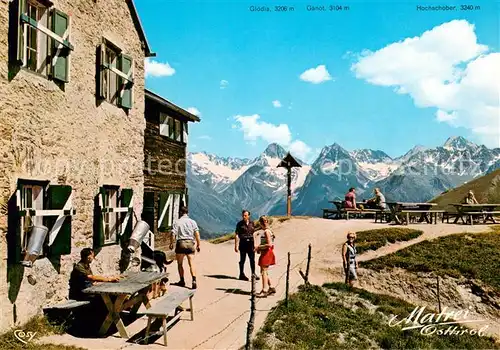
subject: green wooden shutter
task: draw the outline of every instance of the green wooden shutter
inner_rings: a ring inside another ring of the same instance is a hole
[[[104,218],[101,211],[100,202],[104,205],[105,195],[105,191],[104,187],[99,187],[99,193],[95,196],[94,201],[94,235],[93,244],[94,248],[98,248],[103,247],[105,238],[104,235],[104,230],[103,226],[104,222]]]
[[[47,255],[52,256],[57,256],[66,255],[71,253],[71,226],[72,218],[70,215],[64,217],[63,223],[52,245],[47,247]],[[63,209],[69,198],[72,192],[72,187],[67,185],[50,185],[46,193],[46,204],[44,209],[55,210]],[[49,229],[49,234],[57,220],[57,216],[44,217],[44,223]],[[47,235],[47,242],[50,236]]]
[[[106,48],[105,44],[101,44],[97,47],[96,54],[96,82],[96,95],[97,99],[106,99],[107,88],[106,83],[104,69],[105,71],[104,63]]]
[[[155,235],[157,231],[157,225],[155,222],[155,192],[153,192],[145,191],[144,194],[143,199],[143,203],[142,220],[146,221],[149,225],[151,230]]]
[[[121,195],[120,193],[119,203],[120,207],[128,207],[131,203],[132,198],[133,194],[133,190],[131,189],[125,188],[121,190]],[[130,213],[127,223],[124,227],[122,227],[123,231],[121,233],[121,240],[127,242],[128,242],[132,233],[132,225],[133,215],[134,214]],[[124,222],[127,213],[120,213],[120,222]]]
[[[124,108],[131,109],[133,104],[133,95],[132,93],[134,84],[120,77],[119,80],[119,84],[120,90],[118,102],[120,106]],[[119,57],[119,63],[118,61],[120,71],[127,75],[132,79],[133,77],[133,61],[132,57],[124,54],[120,54]]]
[[[67,83],[69,80],[69,50],[64,47],[58,50],[59,43],[55,40],[51,40],[52,44],[52,78]],[[56,34],[63,38],[65,33],[69,30],[69,23],[70,23],[68,15],[54,8],[52,15],[52,31]]]
[[[25,51],[24,44],[24,36],[23,25],[21,22],[21,16],[25,10],[25,0],[12,0],[9,4],[9,31],[8,35],[9,45],[9,62],[18,65],[22,65],[23,63]]]

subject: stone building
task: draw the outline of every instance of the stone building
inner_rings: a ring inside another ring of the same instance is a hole
[[[96,247],[99,253],[93,267],[95,274],[117,270],[120,254],[120,242],[124,241],[142,211],[144,184],[143,175],[145,126],[144,58],[153,55],[148,44],[133,1],[113,0],[1,0],[0,5],[0,122],[0,234],[0,331],[25,322],[30,317],[40,312],[43,306],[63,300],[68,295],[68,279],[73,263],[79,261],[79,252],[84,246]],[[49,229],[42,253],[30,268],[20,265],[32,226],[44,225]]]

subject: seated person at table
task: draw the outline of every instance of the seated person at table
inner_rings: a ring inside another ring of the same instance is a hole
[[[374,191],[375,197],[372,198],[367,201],[367,205],[368,205],[373,208],[378,209],[386,209],[386,202],[385,197],[381,192],[379,188],[375,188]]]
[[[350,209],[357,209],[355,189],[356,188],[352,187],[348,190],[350,191],[345,195],[345,199],[344,204],[345,208]]]
[[[478,204],[478,202],[472,190],[469,190],[468,194],[467,195],[464,199],[462,204]]]
[[[79,262],[75,264],[70,276],[69,285],[69,299],[78,300],[87,300],[91,299],[91,295],[83,293],[83,290],[93,285],[93,282],[116,282],[121,278],[117,277],[107,277],[94,275],[89,264],[95,259],[93,249],[89,248],[84,248],[81,252],[81,258]]]

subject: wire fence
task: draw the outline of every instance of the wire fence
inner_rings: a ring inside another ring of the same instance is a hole
[[[307,249],[301,251],[289,252],[290,256],[303,255],[307,255],[293,266],[288,268],[278,277],[273,285],[276,289],[279,286],[287,274],[289,279],[292,272],[297,271],[302,278],[297,281],[290,289],[294,290],[302,283],[308,283],[309,271],[309,267],[311,260],[311,253],[312,247],[310,243]],[[245,311],[232,320],[221,329],[204,340],[192,348],[193,349],[199,348],[201,346],[221,334],[229,328],[236,322],[248,313],[252,314],[252,312],[268,312],[272,311],[272,308],[268,309],[258,309],[256,306],[266,298],[258,298],[255,302],[251,303],[250,309]],[[197,312],[201,312],[217,304],[239,289],[239,287],[226,291],[227,294],[208,304]],[[254,321],[252,316],[250,320],[247,324],[247,340],[246,349],[251,349],[251,341],[253,334],[253,323],[250,328],[249,323]],[[308,265],[305,275],[300,269],[301,265],[307,261],[307,267]],[[289,257],[288,254],[275,262],[278,264]],[[237,337],[229,347],[230,348],[242,338]],[[255,297],[254,292],[255,294],[254,288],[252,288],[251,297]],[[285,293],[285,298],[288,298],[288,288]],[[219,344],[222,339],[219,339],[214,345]],[[323,250],[319,250],[320,254]],[[254,280],[253,275],[251,280]]]

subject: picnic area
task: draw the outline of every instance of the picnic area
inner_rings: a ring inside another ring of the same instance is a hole
[[[192,321],[188,295],[181,305],[184,309],[181,313],[171,307],[180,301],[177,297],[169,298],[177,300],[164,301],[180,289],[192,290],[169,285],[165,297],[149,300],[150,309],[144,296],[140,291],[144,291],[154,278],[143,273],[135,274],[117,283],[103,283],[101,287],[89,290],[97,293],[102,299],[105,294],[111,301],[105,311],[110,314],[107,323],[111,323],[106,335],[101,337],[81,338],[67,334],[42,337],[37,341],[45,343],[74,345],[90,349],[120,349],[124,347],[134,349],[164,349],[163,322],[167,325],[167,347],[176,349],[183,348],[236,348],[245,344],[245,331],[248,320],[250,303],[250,283],[237,280],[237,266],[238,256],[234,252],[234,243],[230,240],[220,244],[212,244],[202,240],[201,252],[197,257],[199,286],[192,298],[194,317]],[[286,261],[287,251],[292,253],[292,265],[305,269],[305,262],[300,262],[307,254],[307,244],[312,243],[311,282],[317,284],[331,281],[330,269],[341,264],[340,246],[345,240],[345,232],[350,230],[359,231],[392,226],[385,224],[376,225],[370,220],[338,220],[334,226],[331,220],[316,218],[292,219],[281,222],[277,221],[273,228],[277,238],[277,264],[270,272],[272,277],[277,278],[286,272]],[[438,224],[424,225],[417,223],[410,223],[407,227],[422,231],[421,235],[408,241],[392,243],[367,254],[387,254],[424,240],[461,232],[481,232],[489,228],[482,225],[454,225],[438,222]],[[258,300],[255,328],[259,329],[263,324],[271,308],[284,298],[285,288],[285,278],[277,280],[277,293],[275,297]],[[148,341],[146,346],[146,331],[150,317],[157,317],[157,310],[170,311],[169,317],[164,321],[151,319]],[[295,292],[302,279],[298,272],[290,275],[290,292]],[[171,280],[175,281],[177,276],[176,266],[170,264],[167,272]],[[138,308],[135,316],[130,315],[134,308]],[[120,330],[122,322],[126,335]]]

